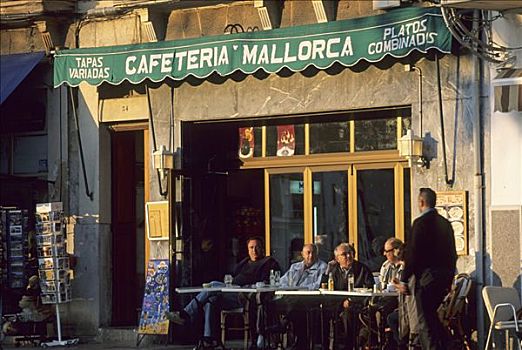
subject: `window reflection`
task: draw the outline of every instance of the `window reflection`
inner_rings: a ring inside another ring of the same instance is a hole
[[[393,118],[391,119],[355,120],[355,151],[367,151],[397,149],[397,118]]]
[[[347,171],[332,171],[328,172],[314,172],[312,176],[313,180],[312,219],[312,230],[314,241],[318,246],[319,250],[319,258],[327,262],[331,259],[333,250],[339,243],[347,241],[348,237],[347,223],[348,219],[348,198]]]
[[[373,271],[378,271],[382,263],[385,259],[383,255],[383,247],[387,238],[395,236],[394,175],[394,169],[380,169],[378,170],[359,170],[357,173],[357,200],[358,214],[357,218],[358,236],[358,259],[367,265]]]
[[[270,175],[270,253],[279,263],[283,271],[287,270],[292,262],[299,258],[304,238],[304,217],[303,204],[304,185],[302,172],[292,174],[276,174]]]
[[[310,124],[309,128],[310,132],[310,154],[337,152],[349,152],[349,147],[350,137],[349,122],[343,122],[319,123]]]

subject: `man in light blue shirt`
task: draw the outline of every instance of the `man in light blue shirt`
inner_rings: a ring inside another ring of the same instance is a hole
[[[319,289],[321,282],[322,275],[326,272],[328,264],[318,258],[318,250],[316,245],[312,244],[305,244],[301,252],[302,261],[292,264],[287,272],[281,278],[280,283],[282,288],[287,287],[297,287],[306,288],[310,290],[314,290]],[[278,304],[277,309],[287,315],[283,320],[280,326],[285,329],[289,320],[294,324],[294,330],[297,340],[292,348],[297,349],[303,349],[307,343],[307,329],[308,331],[306,312],[305,314],[306,306],[303,309],[302,301],[296,299]]]
[[[281,278],[280,283],[282,287],[305,287],[311,290],[319,289],[322,276],[326,271],[328,265],[323,261],[318,259],[318,248],[313,244],[304,244],[301,254],[303,258],[303,261],[292,264],[287,272]]]

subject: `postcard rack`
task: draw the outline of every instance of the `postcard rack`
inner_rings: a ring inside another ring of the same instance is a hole
[[[56,310],[58,340],[54,340],[50,342],[42,343],[44,347],[72,345],[78,343],[78,338],[74,339],[62,340],[59,305],[71,301],[70,273],[69,260],[67,255],[65,229],[62,205],[61,201],[60,202],[48,203],[37,204],[36,209],[36,239],[41,298],[43,304],[55,304]]]

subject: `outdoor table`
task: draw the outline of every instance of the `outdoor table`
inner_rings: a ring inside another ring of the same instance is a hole
[[[220,292],[222,288],[223,287],[204,287],[200,286],[202,287],[179,287],[175,288],[175,291],[179,294],[183,294],[198,293],[204,291],[211,291]]]

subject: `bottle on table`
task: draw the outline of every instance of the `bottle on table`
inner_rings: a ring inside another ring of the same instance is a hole
[[[328,282],[328,289],[329,291],[333,291],[334,289],[334,284],[333,273],[331,272],[329,273]]]
[[[354,290],[354,284],[355,279],[353,273],[349,271],[347,279],[348,289],[349,292],[353,292]]]
[[[270,282],[270,286],[275,286],[276,282],[275,279],[276,279],[274,270],[272,268],[270,271],[269,282]]]

